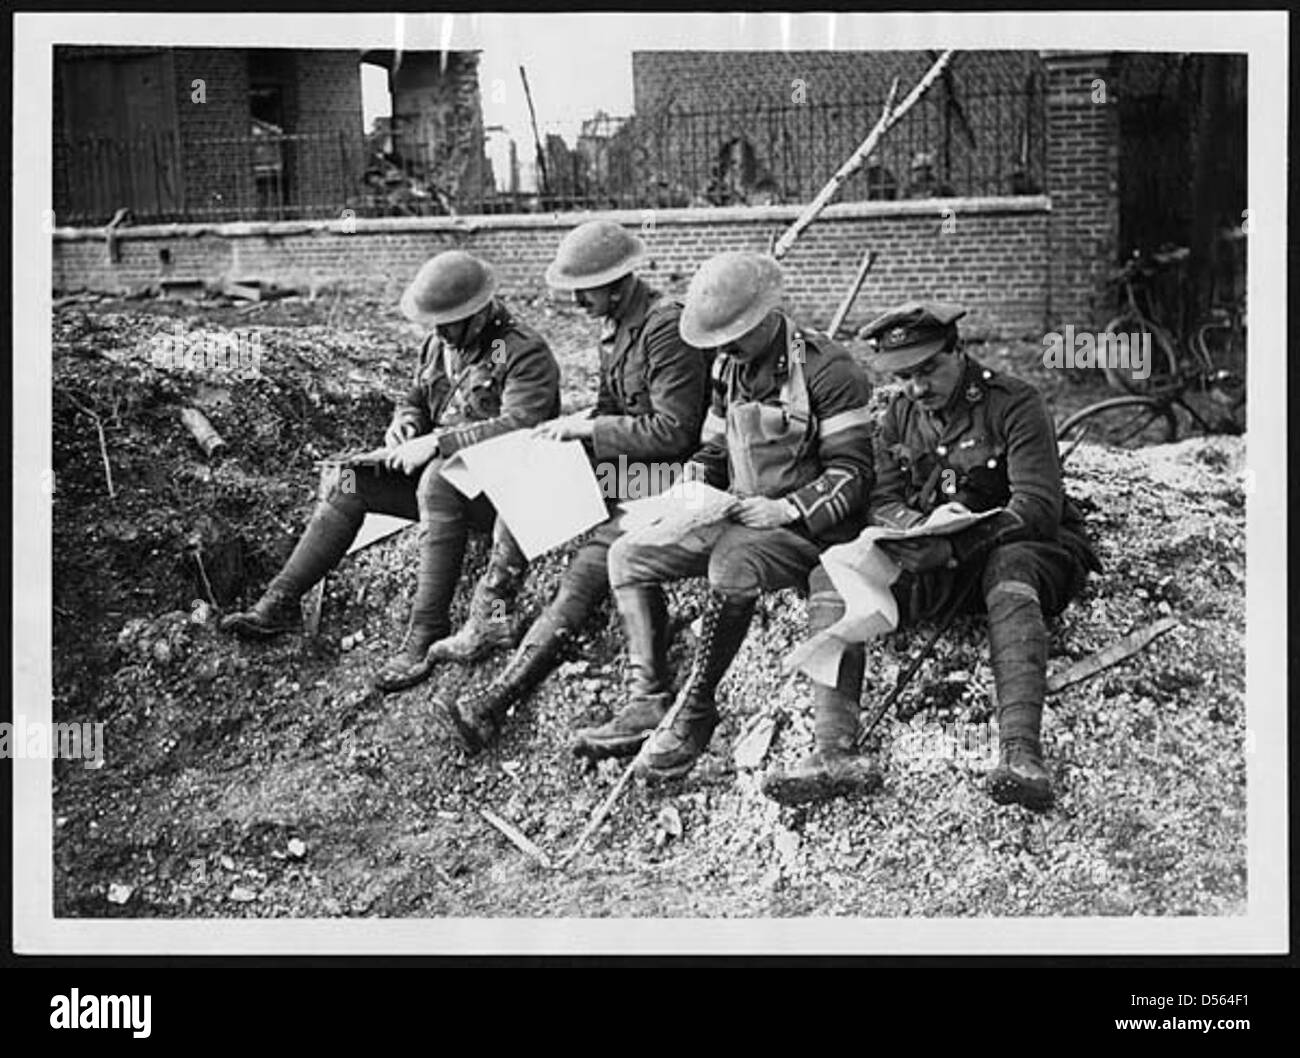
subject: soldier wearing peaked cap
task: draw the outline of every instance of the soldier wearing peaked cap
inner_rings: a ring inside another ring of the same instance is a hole
[[[300,598],[344,557],[369,511],[419,520],[419,567],[408,627],[400,647],[374,677],[375,686],[386,691],[401,690],[426,678],[435,662],[429,648],[450,634],[449,608],[460,573],[469,527],[493,528],[493,544],[487,573],[470,606],[481,610],[514,598],[527,563],[484,496],[470,502],[441,475],[443,462],[458,450],[510,430],[532,426],[557,414],[559,407],[559,368],[544,339],[514,318],[496,294],[495,274],[487,263],[463,251],[447,251],[424,263],[400,301],[405,316],[431,329],[422,346],[413,385],[397,407],[385,437],[386,455],[375,465],[327,469],[316,511],[288,560],[252,609],[225,618],[222,627],[246,638],[268,638],[300,625]]]
[[[902,623],[934,618],[957,600],[968,576],[979,580],[970,606],[987,613],[998,708],[1000,762],[989,778],[989,793],[1000,803],[1017,802],[1036,809],[1049,805],[1053,795],[1040,744],[1041,715],[1046,688],[1047,638],[1044,616],[1059,613],[1098,564],[1076,508],[1064,494],[1054,427],[1041,397],[1029,384],[982,367],[961,349],[956,324],[966,311],[952,304],[908,302],[884,314],[860,332],[873,344],[869,363],[903,383],[884,413],[875,442],[875,478],[869,506],[873,523],[903,528],[918,524],[944,503],[958,503],[975,512],[1005,507],[1005,513],[956,535],[881,544],[905,570],[893,587]],[[816,705],[814,754],[791,771],[768,774],[763,789],[782,803],[797,803],[862,790],[874,784],[863,758],[852,757],[865,652],[860,644],[843,655],[840,693],[820,695]],[[809,629],[814,633],[832,625],[844,612],[843,604],[822,567],[810,577]]]
[[[647,255],[641,239],[616,223],[595,219],[572,230],[563,238],[545,275],[549,286],[572,293],[575,302],[602,323],[599,352],[600,385],[594,408],[540,425],[536,433],[557,440],[582,440],[599,472],[616,466],[669,467],[683,462],[696,449],[709,395],[708,356],[682,339],[677,326],[683,307],[647,284],[635,273]],[[510,661],[486,689],[459,701],[447,701],[449,715],[466,746],[473,751],[493,742],[510,707],[530,693],[554,667],[564,649],[608,594],[607,552],[623,530],[614,508],[623,495],[607,495],[612,517],[595,528],[574,553],[555,598],[530,627]],[[664,475],[648,473],[645,478],[661,484]]]
[[[632,533],[615,542],[609,552],[609,576],[627,636],[627,703],[608,723],[578,732],[575,751],[592,758],[633,755],[665,716],[672,695],[667,665],[667,616],[663,582],[707,574],[709,590],[693,664],[674,723],[654,737],[643,761],[649,772],[665,778],[686,774],[706,748],[719,718],[714,692],[744,640],[760,593],[787,587],[802,588],[823,547],[855,536],[865,522],[865,500],[871,484],[870,383],[849,353],[829,339],[800,327],[781,307],[783,292],[780,269],[773,257],[728,252],[708,260],[691,280],[680,322],[681,338],[692,345],[717,350],[712,401],[698,449],[687,466],[693,476],[741,497],[734,519],[666,546],[640,542]]]

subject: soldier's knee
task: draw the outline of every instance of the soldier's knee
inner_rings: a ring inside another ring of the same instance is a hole
[[[985,584],[985,603],[990,617],[1029,608],[1041,612],[1042,605],[1037,587],[1030,582],[1014,579],[1005,579]]]
[[[836,591],[828,574],[823,566],[819,563],[810,573],[808,583],[809,597],[821,595]]]
[[[594,546],[590,543],[578,549],[563,577],[561,587],[572,587],[585,589],[586,585],[594,583],[603,587],[609,576],[608,570],[609,548],[602,546]]]
[[[322,470],[318,491],[318,498],[320,502],[335,508],[349,515],[365,513],[366,505],[357,488],[355,471],[349,468],[328,467]]]
[[[1033,550],[1032,545],[1026,542],[1014,542],[997,546],[988,554],[983,571],[983,586],[986,595],[997,584],[1008,581],[1016,581],[1032,585],[1036,580]]]
[[[707,574],[710,585],[718,593],[729,596],[756,596],[762,592],[762,572],[750,549],[737,546],[728,546],[724,540],[710,555]]]
[[[459,512],[467,503],[465,498],[441,473],[442,461],[435,459],[425,466],[418,479],[416,490],[418,506],[422,516],[432,513],[440,513]]]
[[[607,571],[611,586],[615,588],[644,581],[648,574],[647,556],[646,549],[631,542],[626,536],[613,543],[609,550],[607,560]]]

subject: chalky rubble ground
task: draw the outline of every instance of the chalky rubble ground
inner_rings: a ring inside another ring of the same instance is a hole
[[[493,666],[440,672],[429,685],[386,699],[369,693],[366,679],[405,621],[415,555],[411,531],[352,556],[330,580],[319,637],[248,646],[217,635],[202,576],[224,609],[256,597],[311,508],[316,458],[374,442],[409,374],[414,336],[386,300],[331,294],[238,312],[229,307],[123,302],[66,306],[55,316],[55,720],[105,721],[107,765],[95,771],[61,760],[55,767],[55,910],[59,916],[810,916],[1233,915],[1245,912],[1244,518],[1243,439],[1199,439],[1131,454],[1080,446],[1068,465],[1069,490],[1086,505],[1106,571],[1052,628],[1053,671],[1164,615],[1182,623],[1137,658],[1050,701],[1045,743],[1061,796],[1046,816],[991,804],[981,782],[993,760],[986,636],[979,621],[961,619],[917,677],[907,699],[924,707],[906,728],[891,719],[881,727],[886,786],[873,799],[792,811],[761,797],[756,774],[734,770],[731,741],[756,712],[773,709],[782,721],[768,761],[795,761],[811,744],[808,684],[783,675],[779,660],[803,634],[803,603],[791,592],[770,598],[722,690],[727,719],[695,773],[672,787],[634,786],[589,849],[561,873],[546,871],[479,816],[487,806],[557,859],[619,777],[620,764],[588,770],[568,752],[568,732],[618,705],[622,640],[613,614],[603,611],[559,675],[515,716],[498,748],[467,761],[434,703],[486,682]],[[146,363],[148,338],[171,327],[170,313],[197,329],[258,328],[264,357],[259,380],[159,370]],[[585,404],[594,390],[593,325],[571,309],[535,301],[518,307],[551,337],[565,369],[565,409]],[[1044,386],[1058,418],[1100,394],[1096,386],[1041,369],[1039,349],[1028,341],[975,352]],[[920,636],[905,633],[871,649],[864,701],[877,701]],[[228,442],[228,456],[210,465],[178,421],[181,402],[200,406]],[[558,585],[565,553],[538,562],[520,606],[528,621]],[[672,657],[684,675],[699,584],[672,589],[682,622]],[[72,399],[102,415],[117,496],[108,499],[95,429]]]

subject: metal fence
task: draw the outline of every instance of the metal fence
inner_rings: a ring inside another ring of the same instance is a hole
[[[685,112],[667,111],[633,121],[632,166],[610,166],[619,173],[631,168],[635,184],[615,190],[651,205],[802,203],[812,198],[869,133],[881,114],[884,100],[858,100],[769,107],[760,106]],[[1040,91],[1033,85],[1027,90],[965,94],[960,101],[934,93],[923,98],[885,137],[865,166],[842,186],[842,200],[879,200],[956,195],[1014,195],[1040,192],[1044,185],[1044,110]]]
[[[521,191],[510,173],[492,173],[483,151],[482,131],[447,125],[440,143],[394,138],[380,146],[342,133],[264,133],[182,142],[172,133],[149,134],[130,141],[95,140],[55,145],[55,210],[61,224],[101,224],[127,206],[137,222],[197,220],[335,218],[350,210],[358,217],[378,216],[807,203],[866,136],[881,113],[884,99],[673,111],[589,123],[573,147],[554,134],[545,138],[541,151],[518,145],[521,168],[537,170],[537,190]],[[957,195],[1012,195],[1038,193],[1044,187],[1044,109],[1040,88],[1031,80],[1024,89],[963,94],[961,99],[932,91],[891,131],[867,164],[841,188],[841,201],[880,200]]]
[[[94,138],[55,144],[54,208],[59,224],[98,224],[109,220],[119,208],[128,208],[136,222],[263,220],[334,217],[364,197],[364,148],[360,137],[337,132],[313,134],[257,134],[215,137],[183,142],[172,132],[154,132],[126,139]]]

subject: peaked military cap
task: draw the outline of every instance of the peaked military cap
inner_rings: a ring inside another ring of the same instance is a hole
[[[870,323],[859,332],[859,337],[868,340],[871,346],[868,361],[875,369],[886,373],[908,370],[920,365],[942,350],[957,334],[956,321],[967,314],[967,310],[952,303],[911,301],[893,308]]]

